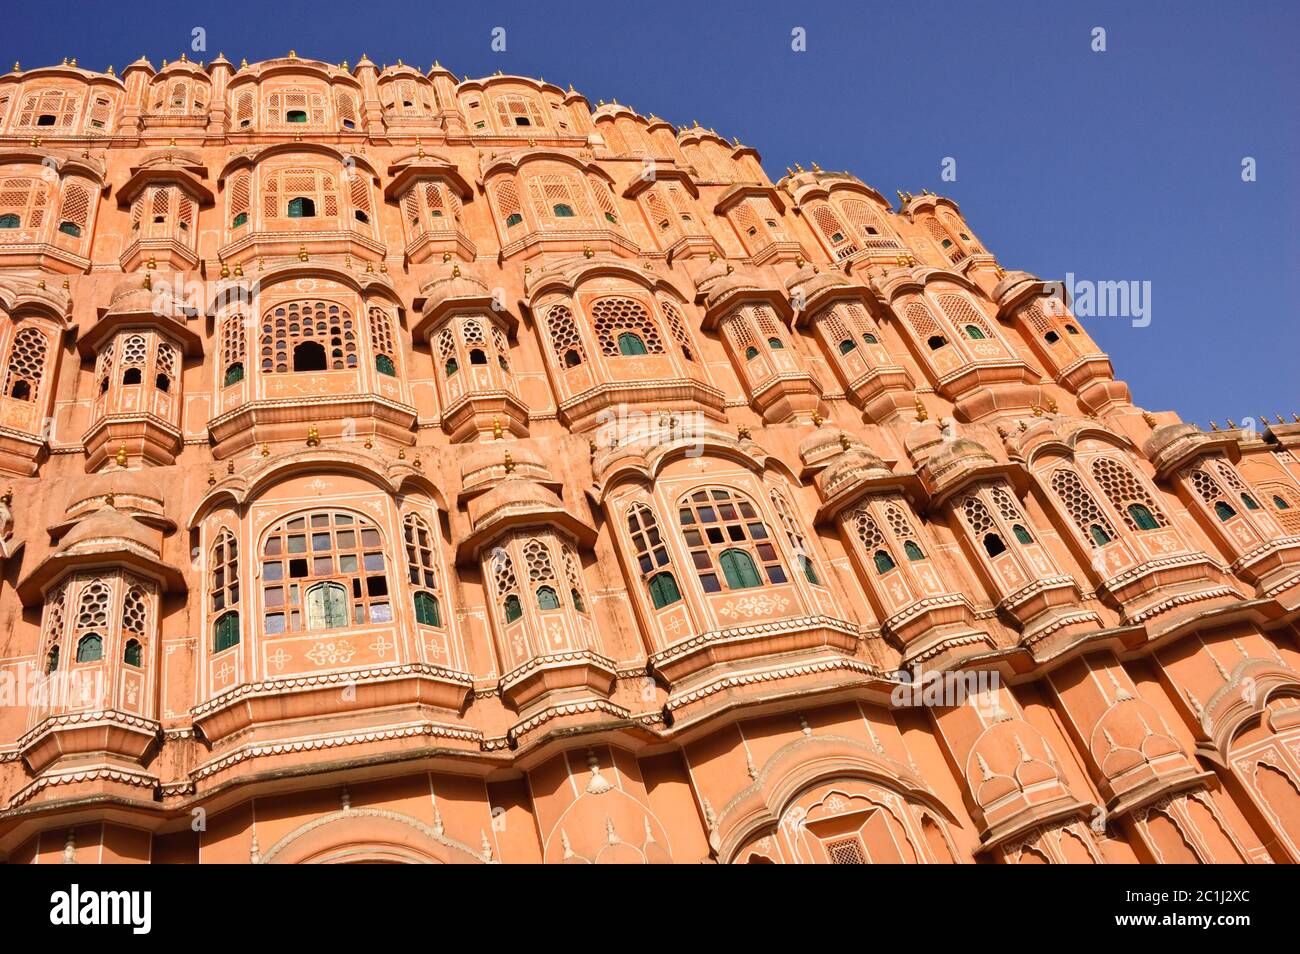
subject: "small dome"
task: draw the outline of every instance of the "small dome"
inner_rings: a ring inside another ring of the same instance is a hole
[[[420,289],[425,298],[422,314],[426,316],[445,303],[455,299],[479,299],[491,296],[488,286],[474,275],[468,273],[460,263],[452,261],[443,263],[435,269],[435,277],[423,284]]]
[[[1175,423],[1161,426],[1155,429],[1144,445],[1143,452],[1148,459],[1153,459],[1160,455],[1165,449],[1182,440],[1197,440],[1204,435],[1194,423]]]
[[[62,553],[85,551],[102,545],[106,550],[124,543],[140,547],[155,556],[159,555],[161,547],[160,533],[110,506],[105,506],[78,522],[64,537],[60,543],[59,549]]]
[[[521,512],[554,512],[563,510],[563,504],[555,493],[532,480],[513,477],[504,481],[472,502],[469,508],[472,527],[476,531],[504,516]]]
[[[541,455],[534,449],[515,441],[491,441],[470,452],[465,458],[461,468],[463,490],[470,491],[481,489],[511,477],[552,483],[552,477]],[[513,470],[507,471],[507,454]]]
[[[700,294],[706,294],[712,284],[728,274],[729,263],[721,258],[714,258],[702,269],[695,282],[697,290]]]
[[[763,287],[762,281],[747,269],[743,268],[733,269],[714,281],[710,282],[706,295],[707,305],[712,306],[739,292],[759,289]]]
[[[892,474],[892,469],[878,456],[866,448],[858,447],[844,453],[827,466],[820,476],[823,492],[828,497],[832,497],[844,486],[861,478],[874,477]]]

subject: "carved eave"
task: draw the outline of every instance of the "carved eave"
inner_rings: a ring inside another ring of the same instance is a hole
[[[187,529],[194,529],[208,512],[224,500],[240,510],[275,484],[292,477],[311,474],[341,474],[367,480],[391,496],[397,496],[405,484],[414,483],[431,496],[442,511],[447,509],[441,490],[415,466],[414,460],[387,460],[370,451],[341,447],[317,447],[259,457],[254,464],[239,473],[225,475],[211,485],[186,522]]]
[[[656,159],[651,166],[643,168],[639,173],[632,177],[621,193],[623,197],[630,200],[637,198],[641,193],[652,187],[658,182],[672,180],[680,183],[693,198],[699,199],[698,188],[689,173],[672,162]]]
[[[93,358],[105,341],[120,329],[128,327],[140,327],[160,331],[180,344],[186,356],[192,357],[203,355],[203,342],[201,336],[187,326],[187,321],[194,319],[194,313],[180,302],[174,302],[171,315],[160,315],[151,310],[133,307],[126,310],[101,309],[98,321],[83,334],[78,337],[77,348],[83,358]]]
[[[918,265],[910,268],[904,267],[887,269],[873,280],[873,284],[882,298],[890,302],[905,294],[923,292],[927,284],[937,281],[946,281],[979,295],[982,299],[984,294],[981,288],[964,274],[947,269]]]
[[[610,174],[593,161],[586,161],[575,155],[555,149],[537,147],[509,151],[504,153],[487,155],[481,160],[479,185],[480,190],[485,189],[487,179],[493,175],[502,172],[515,173],[530,162],[543,160],[560,162],[578,169],[585,173],[594,175],[613,186],[614,182]]]
[[[110,185],[105,181],[106,167],[100,160],[57,149],[16,147],[0,148],[0,166],[12,164],[37,164],[54,170],[60,178],[70,175],[81,175],[94,181],[102,193],[106,194]]]
[[[770,463],[776,463],[759,444],[747,438],[739,438],[731,433],[709,425],[674,439],[658,440],[653,429],[647,441],[635,441],[597,452],[592,462],[594,483],[587,493],[596,506],[603,504],[611,491],[630,480],[651,485],[671,461],[690,455],[715,457],[735,462],[757,474],[761,474]],[[671,424],[666,429],[671,433]]]
[[[84,568],[127,569],[159,583],[165,593],[182,593],[188,590],[184,576],[178,568],[167,563],[157,554],[135,541],[120,540],[106,541],[97,549],[72,549],[53,553],[42,561],[19,581],[16,591],[24,607],[41,606],[47,587],[67,574]]]
[[[520,84],[528,86],[538,92],[550,92],[562,97],[566,95],[564,90],[552,83],[532,77],[501,73],[483,77],[465,80],[458,84],[457,93],[475,90],[485,90],[494,85],[499,85],[503,84],[512,85]]]
[[[814,515],[814,524],[832,524],[835,517],[864,498],[896,492],[902,494],[918,508],[923,508],[929,498],[924,485],[916,471],[906,471],[901,473],[872,471],[847,483],[825,499]]]
[[[995,286],[990,296],[998,308],[996,317],[1001,321],[1011,321],[1012,312],[1028,299],[1049,295],[1055,290],[1056,283],[1047,282],[1029,273],[1022,271],[1008,271]]]
[[[579,257],[559,261],[554,264],[530,273],[525,278],[526,305],[530,308],[544,293],[556,291],[572,296],[583,282],[602,277],[614,277],[623,278],[653,292],[661,290],[668,292],[678,301],[686,300],[679,290],[665,278],[655,275],[624,260],[604,255],[596,255],[591,258]]]
[[[742,183],[733,186],[726,190],[719,198],[714,208],[714,214],[724,216],[727,211],[746,198],[753,197],[765,197],[772,203],[778,213],[785,213],[785,204],[776,188],[772,186],[754,183]]]
[[[40,287],[39,280],[15,277],[2,277],[0,281],[0,308],[16,320],[30,311],[52,320],[64,330],[68,329],[71,313],[71,296],[67,291],[46,287]]]
[[[437,156],[422,157],[412,157],[408,160],[403,160],[388,167],[388,176],[392,178],[384,189],[384,199],[388,202],[395,202],[418,180],[424,178],[436,178],[450,183],[462,201],[473,201],[473,190],[454,164]]]
[[[798,173],[783,177],[779,183],[798,205],[817,200],[829,200],[834,192],[851,192],[870,199],[881,206],[881,214],[892,214],[891,204],[880,192],[848,172],[835,172],[818,171]]]
[[[818,275],[800,285],[804,292],[804,308],[793,313],[793,325],[799,328],[807,327],[810,323],[812,316],[838,301],[851,301],[863,304],[870,314],[870,306],[875,300],[871,289],[866,286],[849,281],[832,270],[829,275],[839,276],[840,280],[828,278],[818,283]]]
[[[20,75],[24,82],[34,79],[69,79],[91,85],[106,85],[113,86],[125,93],[126,87],[122,78],[88,70],[68,64],[56,64],[23,71]]]
[[[342,164],[352,164],[366,171],[378,182],[379,174],[368,158],[357,152],[344,152],[324,142],[300,141],[284,142],[245,151],[231,158],[221,170],[217,178],[218,185],[222,185],[231,173],[241,168],[251,168],[266,160],[279,155],[309,153],[313,153],[330,157]]]
[[[1009,434],[1004,442],[1009,456],[1014,460],[1020,460],[1028,468],[1038,456],[1045,453],[1056,452],[1068,459],[1073,459],[1078,442],[1088,438],[1096,438],[1119,449],[1134,452],[1138,450],[1132,441],[1112,430],[1098,420],[1074,418],[1063,416],[1042,417],[1035,423],[1028,425],[1025,431]]]
[[[132,175],[116,192],[118,208],[127,209],[142,190],[153,184],[177,183],[204,207],[209,207],[215,204],[215,197],[211,190],[200,181],[195,170],[177,167],[169,168],[155,167],[139,168],[132,169]]]
[[[1223,454],[1234,462],[1240,459],[1240,445],[1231,432],[1202,432],[1193,424],[1173,424],[1157,428],[1144,446],[1144,454],[1153,464],[1158,479],[1168,479],[1181,467],[1201,457],[1214,454]]]
[[[926,485],[932,506],[939,506],[972,484],[987,480],[1004,479],[1019,493],[1024,493],[1028,488],[1028,476],[1019,464],[988,459],[972,464],[953,462],[932,476],[928,463],[918,469]]]
[[[911,196],[900,208],[900,214],[905,214],[913,221],[916,215],[924,211],[937,212],[938,207],[942,205],[947,207],[960,216],[960,209],[956,202],[946,197],[928,193],[923,193]]]
[[[787,297],[783,291],[773,287],[751,287],[737,283],[734,288],[724,289],[720,292],[710,291],[707,297],[707,307],[703,317],[702,326],[707,332],[716,330],[721,319],[738,307],[748,304],[764,304],[773,308],[779,319],[789,323],[793,315],[793,310]]]
[[[564,508],[539,504],[522,509],[493,515],[464,538],[456,548],[455,559],[458,564],[472,564],[479,556],[480,552],[503,534],[520,527],[544,527],[563,531],[575,540],[582,548],[589,549],[594,546],[597,536],[596,530]]]
[[[204,311],[207,318],[215,317],[222,308],[232,303],[250,304],[254,299],[252,288],[257,287],[264,293],[279,284],[300,279],[323,278],[338,282],[366,299],[373,295],[381,295],[395,305],[402,307],[404,303],[397,293],[389,276],[379,271],[369,272],[358,269],[350,269],[325,259],[313,259],[307,262],[287,261],[254,271],[255,279],[244,277],[218,280]],[[285,233],[294,244],[298,241],[294,233]]]

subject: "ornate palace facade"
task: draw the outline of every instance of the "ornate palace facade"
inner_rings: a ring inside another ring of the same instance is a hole
[[[1300,423],[1211,431],[1136,406],[1105,355],[1041,279],[1000,266],[952,200],[925,192],[892,202],[851,174],[797,168],[773,183],[752,148],[530,78],[307,60],[293,55],[255,64],[135,61],[118,74],[62,65],[0,75],[0,490],[0,856],[12,861],[275,862],[307,861],[861,863],[1300,862]]]

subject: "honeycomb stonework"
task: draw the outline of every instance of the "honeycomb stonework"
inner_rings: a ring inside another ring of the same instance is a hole
[[[457,78],[444,68],[323,63],[294,55],[259,63],[134,62],[118,74],[62,65],[0,75],[0,468],[9,489],[0,508],[0,856],[12,861],[294,862],[298,861],[864,863],[1300,862],[1300,462],[1300,423],[1211,432],[1138,407],[1086,330],[1034,275],[1002,268],[952,200],[926,192],[893,203],[850,173],[798,168],[773,183],[751,147],[526,77]]]

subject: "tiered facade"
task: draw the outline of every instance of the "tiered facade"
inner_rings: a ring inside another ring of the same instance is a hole
[[[10,861],[277,862],[322,861],[852,863],[1300,862],[1300,423],[1209,432],[1136,406],[1105,355],[1041,279],[1001,267],[951,200],[927,192],[890,201],[851,174],[798,169],[773,183],[752,148],[530,78],[313,61],[293,55],[255,64],[135,61],[118,75],[63,65],[0,75],[0,470],[9,489],[0,512],[0,856]]]

